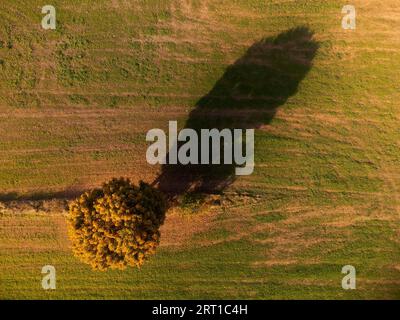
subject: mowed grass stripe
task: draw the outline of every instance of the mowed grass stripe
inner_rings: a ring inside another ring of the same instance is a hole
[[[227,235],[211,230],[199,235],[188,245],[178,250],[165,247],[161,248],[156,256],[140,271],[132,270],[121,272],[93,273],[89,268],[82,265],[68,252],[63,253],[48,249],[31,254],[30,249],[2,260],[2,264],[20,264],[24,266],[31,264],[31,268],[14,270],[7,276],[8,267],[2,272],[4,288],[9,288],[7,295],[24,293],[29,297],[47,298],[40,288],[31,290],[23,285],[18,285],[18,281],[29,281],[33,285],[41,279],[37,274],[41,264],[50,261],[60,269],[60,285],[63,289],[50,296],[75,298],[82,297],[129,297],[140,298],[173,296],[178,297],[193,297],[203,292],[215,297],[222,297],[221,286],[231,292],[231,297],[282,298],[286,293],[293,297],[344,297],[350,298],[375,296],[384,297],[396,297],[396,287],[389,284],[395,283],[399,272],[392,264],[392,258],[398,255],[398,241],[388,247],[394,225],[377,220],[369,227],[365,228],[369,223],[361,223],[345,225],[340,233],[331,228],[321,226],[321,221],[325,222],[331,218],[325,215],[315,215],[312,220],[306,207],[303,214],[297,213],[291,215],[292,222],[283,220],[261,223],[259,219],[253,222],[252,216],[242,217],[243,207],[238,210],[232,209],[220,219],[220,227],[237,229],[241,233],[241,227],[250,224],[260,231],[262,225],[268,229],[262,233],[269,240],[267,244],[260,245],[251,240],[255,234],[250,230],[241,235],[243,240],[223,240]],[[352,295],[346,294],[337,286],[341,278],[338,274],[341,264],[350,259],[358,266],[360,275],[359,282],[359,290]],[[294,259],[293,263],[280,265],[279,260]],[[188,285],[197,293],[177,289]],[[210,242],[214,234],[223,242]],[[384,250],[371,250],[367,243],[377,248],[387,248]],[[22,291],[12,289],[14,281]],[[48,223],[50,218],[42,216],[43,222]],[[273,260],[277,260],[277,265],[267,265]],[[274,287],[281,287],[283,291],[274,291]],[[86,281],[84,285],[78,284],[79,279]],[[281,234],[288,239],[282,243]],[[251,295],[245,288],[258,294]],[[23,219],[31,219],[28,214]],[[266,260],[261,260],[264,252]],[[97,288],[97,292],[93,294],[93,288]],[[294,241],[287,242],[292,236]],[[298,220],[304,214],[304,220]],[[327,207],[323,212],[330,212]],[[218,223],[213,226],[218,230]],[[264,261],[268,264],[264,265],[260,261]],[[282,207],[283,212],[289,211]],[[321,241],[315,241],[319,236]],[[382,265],[378,270],[376,265]],[[349,211],[344,207],[343,212]],[[325,232],[330,231],[330,236]],[[257,215],[257,209],[253,214]]]
[[[146,165],[144,135],[151,128],[167,128],[167,120],[178,120],[182,126],[198,100],[210,91],[229,65],[242,56],[248,47],[261,38],[276,35],[292,27],[308,25],[320,43],[312,68],[295,93],[279,110],[272,122],[256,131],[256,167],[253,176],[239,178],[225,192],[230,201],[216,208],[199,208],[209,221],[204,230],[198,230],[197,203],[188,202],[183,210],[185,219],[177,233],[172,225],[182,217],[172,212],[167,221],[158,253],[143,269],[120,272],[95,273],[72,257],[60,216],[0,215],[0,298],[258,298],[399,298],[399,166],[398,93],[400,46],[397,29],[399,22],[397,1],[353,1],[358,11],[357,31],[349,32],[341,29],[341,1],[140,1],[132,3],[121,1],[76,1],[72,4],[61,0],[54,3],[58,11],[59,29],[55,32],[43,32],[40,28],[42,2],[7,1],[0,4],[0,40],[12,42],[13,49],[1,48],[0,99],[1,126],[0,153],[0,193],[32,194],[43,191],[93,187],[113,176],[127,175],[136,180],[143,178],[151,183],[159,168]],[[40,288],[41,266],[54,263],[59,279],[57,292],[45,292]],[[357,291],[341,290],[341,266],[355,264],[358,276]]]

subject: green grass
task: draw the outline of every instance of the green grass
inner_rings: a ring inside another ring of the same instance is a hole
[[[345,3],[339,0],[263,1],[256,0],[190,1],[177,0],[116,1],[52,1],[57,10],[58,26],[56,31],[45,31],[40,28],[42,2],[5,0],[0,5],[0,199],[13,198],[83,189],[98,185],[111,177],[126,176],[151,182],[158,176],[160,168],[147,165],[145,133],[152,128],[167,129],[169,119],[198,126],[202,122],[189,115],[206,95],[225,88],[217,83],[235,62],[257,41],[279,35],[292,28],[306,26],[313,31],[319,47],[309,69],[293,94],[272,86],[263,91],[274,97],[283,93],[286,99],[272,119],[262,113],[256,114],[265,125],[256,130],[254,175],[237,178],[221,195],[221,204],[203,206],[203,195],[189,194],[184,196],[179,211],[170,213],[162,234],[162,244],[157,253],[141,270],[94,272],[73,257],[68,245],[63,218],[57,214],[5,213],[0,205],[0,298],[69,298],[139,298],[253,298],[257,299],[300,298],[369,299],[400,298],[399,233],[400,185],[399,118],[400,44],[398,33],[400,7],[396,1],[354,1],[358,14],[357,31],[341,30],[341,8]],[[41,266],[53,264],[57,270],[57,290],[48,293],[41,289]],[[345,291],[341,288],[341,267],[349,263],[357,268],[357,290]],[[181,216],[188,222],[177,240],[171,230]],[[303,65],[292,65],[284,77],[301,73]],[[284,62],[276,59],[274,66]]]
[[[299,248],[294,252],[281,251],[280,257],[294,259],[298,262],[286,265],[262,264],[272,261],[268,258],[278,246],[272,242],[258,243],[258,237],[250,234],[241,239],[217,242],[234,234],[225,230],[211,230],[194,236],[186,248],[176,249],[164,247],[140,270],[130,269],[122,271],[93,272],[89,267],[78,262],[65,247],[60,228],[60,216],[46,216],[14,215],[1,218],[8,222],[2,231],[8,235],[2,237],[1,265],[2,271],[1,276],[2,286],[0,291],[2,298],[68,299],[97,298],[123,299],[127,298],[140,299],[156,298],[161,299],[182,298],[205,299],[241,298],[268,299],[307,298],[338,298],[342,299],[379,298],[398,298],[400,292],[393,281],[398,278],[398,272],[391,268],[392,259],[400,254],[398,244],[391,238],[394,234],[393,225],[376,220],[365,223],[358,223],[352,227],[352,235],[346,234],[342,237],[328,234],[329,228],[324,229],[314,222],[312,232],[303,234],[302,240],[314,239],[317,235],[321,241],[317,246]],[[57,290],[48,293],[41,288],[41,267],[47,264],[55,265],[57,272]],[[345,291],[341,289],[341,267],[346,264],[353,264],[357,269],[357,290]],[[295,226],[293,233],[307,226],[307,221]],[[261,222],[257,216],[246,223],[271,223],[271,221]],[[200,244],[205,241],[218,241],[213,244]],[[264,234],[266,239],[275,237],[275,235]],[[14,248],[5,253],[5,247]],[[297,248],[288,243],[289,248]],[[383,284],[383,279],[390,282]],[[12,230],[15,236],[9,235]],[[13,229],[6,228],[10,224]]]

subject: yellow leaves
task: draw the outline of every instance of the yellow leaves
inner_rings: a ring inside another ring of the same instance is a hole
[[[151,186],[142,182],[137,186],[133,185],[128,179],[113,179],[103,185],[102,189],[96,189],[85,193],[69,204],[69,228],[68,233],[71,239],[74,253],[77,257],[97,270],[116,269],[123,269],[127,266],[139,267],[154,253],[160,239],[159,228],[164,221],[166,204],[163,195]]]

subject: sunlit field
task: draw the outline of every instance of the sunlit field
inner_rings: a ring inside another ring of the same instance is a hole
[[[2,0],[0,7],[0,299],[400,299],[400,108],[400,3],[396,0],[351,1],[357,10],[356,30],[343,30],[342,25],[342,7],[348,2],[332,0],[239,0],[51,1],[57,12],[57,30],[42,30],[41,23],[43,2],[34,0]],[[114,177],[122,176],[153,183],[178,199],[168,212],[161,230],[161,243],[155,255],[139,269],[94,271],[73,256],[66,229],[67,200]],[[235,176],[228,170],[209,171],[202,192],[190,192],[189,187],[193,182],[192,169],[148,164],[146,133],[155,127],[168,131],[168,121],[178,121],[179,127],[211,128],[220,126],[255,129],[255,165],[253,175]],[[55,266],[57,273],[57,290],[43,290],[41,269],[46,265]],[[356,290],[343,290],[341,267],[351,264],[357,271]],[[263,49],[263,61],[255,59],[254,52]]]

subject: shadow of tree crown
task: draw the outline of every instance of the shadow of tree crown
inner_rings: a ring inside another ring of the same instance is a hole
[[[302,26],[288,30],[276,36],[265,38],[253,44],[242,57],[233,64],[229,66],[223,75],[209,92],[197,102],[184,127],[194,129],[199,133],[201,129],[224,128],[234,129],[258,128],[262,125],[269,124],[275,115],[278,108],[284,104],[288,98],[296,94],[299,85],[310,70],[319,45],[314,39],[314,34],[306,27]],[[235,165],[173,165],[167,164],[162,166],[161,173],[154,183],[163,191],[169,193],[173,198],[190,191],[213,192],[220,192],[235,180],[234,171]]]

